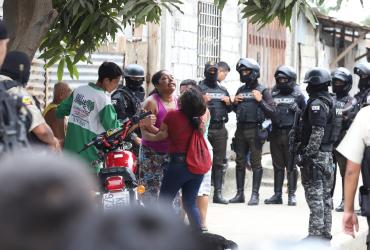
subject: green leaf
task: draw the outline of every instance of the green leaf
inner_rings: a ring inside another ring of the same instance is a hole
[[[94,20],[94,15],[90,15],[86,18],[85,18],[81,25],[77,34],[76,37],[78,37],[87,30],[92,23],[93,18]]]
[[[79,0],[81,6],[84,8],[87,7],[85,5],[85,1],[83,0]]]
[[[305,16],[309,21],[314,28],[316,28],[317,24],[317,22],[318,22],[316,17],[312,11],[313,10],[308,7],[307,9],[307,6],[303,5],[304,6],[300,9],[304,12],[303,13]]]
[[[57,75],[58,81],[61,81],[63,77],[64,71],[65,59],[64,57],[62,58],[61,59],[59,63],[57,71]]]
[[[50,67],[56,63],[56,62],[60,60],[61,57],[59,56],[60,55],[56,56],[52,58],[48,61],[47,62],[44,66],[45,69]]]
[[[253,0],[253,1],[258,8],[261,8],[261,0]]]
[[[79,73],[78,69],[76,65],[73,65],[73,74],[77,80],[78,78],[79,80]]]
[[[281,3],[280,1],[275,1],[275,2],[272,8],[270,9],[272,10],[268,13],[268,17],[276,16],[277,12],[277,10],[278,10]]]
[[[73,64],[69,56],[67,55],[66,54],[65,59],[69,73],[71,78],[73,78]]]
[[[286,8],[295,0],[285,0],[285,8]]]
[[[145,7],[141,10],[140,14],[135,17],[140,21],[141,19],[144,24],[145,20],[144,17],[148,15],[148,13],[156,6],[152,4],[149,4],[149,5]],[[165,4],[162,4],[167,8],[168,8],[170,12],[171,12],[170,8]]]
[[[92,14],[94,13],[94,9],[93,5],[89,2],[86,2],[87,8],[91,15]]]

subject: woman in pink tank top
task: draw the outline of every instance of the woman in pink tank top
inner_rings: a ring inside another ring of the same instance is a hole
[[[145,136],[143,136],[139,155],[139,179],[146,188],[143,198],[143,201],[145,205],[156,203],[158,198],[163,176],[163,172],[165,165],[169,162],[168,149],[169,144],[168,139],[154,142],[145,140]],[[156,117],[156,121],[154,125],[141,127],[142,130],[146,130],[152,133],[156,133],[158,132],[164,118],[169,110],[178,109],[177,102],[177,96],[175,95],[176,83],[173,76],[167,71],[161,70],[154,74],[152,78],[152,82],[155,88],[152,95],[149,96],[145,101],[143,105],[144,109],[152,112]]]

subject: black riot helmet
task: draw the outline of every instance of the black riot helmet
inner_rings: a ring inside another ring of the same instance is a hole
[[[358,85],[358,88],[361,90],[359,91],[364,90],[368,88],[370,88],[370,63],[366,62],[367,63],[363,63],[357,64],[354,68],[354,73],[358,75],[360,78]]]
[[[212,85],[213,85],[217,84],[218,74],[218,64],[212,61],[210,61],[205,64],[204,73],[205,79],[205,83]]]
[[[4,60],[3,64],[1,68],[0,73],[9,77],[13,80],[18,82],[22,85],[25,86],[29,80],[30,74],[31,62],[28,56],[28,55],[23,52],[17,51],[10,51],[6,56]]]
[[[134,91],[140,90],[142,85],[144,81],[144,78],[145,76],[143,67],[137,64],[130,64],[126,66],[123,71],[123,75],[125,79],[125,85],[130,89]]]
[[[257,80],[260,76],[260,66],[257,61],[251,58],[241,58],[238,62],[236,66],[236,69],[239,73],[241,82],[248,84],[250,84],[257,81]]]
[[[284,94],[284,93],[288,94],[292,92],[294,88],[296,81],[297,76],[295,71],[292,67],[284,65],[280,65],[275,72],[274,76],[276,80],[276,84],[278,89]]]
[[[332,87],[333,93],[337,94],[338,95],[347,95],[352,87],[353,81],[351,73],[349,70],[343,67],[340,67],[333,71],[331,75],[332,77]]]
[[[330,86],[331,82],[331,76],[329,71],[323,68],[315,67],[310,70],[305,74],[304,83],[308,83],[306,90],[309,95],[320,92],[324,91],[328,92],[328,86]]]
[[[304,83],[307,83],[308,85],[315,86],[323,85],[330,86],[332,80],[329,71],[323,68],[315,67],[310,70],[305,74]]]

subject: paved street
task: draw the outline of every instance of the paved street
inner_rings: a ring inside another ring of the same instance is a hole
[[[245,204],[236,204],[222,205],[210,203],[208,215],[208,227],[210,232],[219,234],[238,243],[241,249],[289,249],[288,247],[274,248],[269,244],[283,244],[287,243],[289,245],[296,244],[307,235],[308,221],[309,211],[304,198],[303,188],[300,184],[297,193],[298,207],[287,207],[287,193],[283,198],[284,205],[264,205],[263,200],[270,197],[273,191],[273,187],[265,185],[261,187],[259,206],[248,206]],[[367,227],[366,220],[360,216],[360,231],[356,240],[351,240],[350,236],[343,234],[341,229],[342,213],[333,212],[333,226],[332,230],[333,238],[330,245],[335,249],[364,249]],[[233,196],[235,187],[234,174],[234,163],[231,162],[226,181],[231,182],[226,186],[225,197],[230,198]],[[341,188],[338,184],[334,198],[334,208],[339,204]],[[248,172],[247,182],[246,200],[250,197],[251,176]],[[303,249],[301,246],[293,249]],[[283,190],[286,191],[286,185]]]

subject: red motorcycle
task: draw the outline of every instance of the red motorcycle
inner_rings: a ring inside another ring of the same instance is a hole
[[[125,140],[131,132],[135,129],[135,125],[139,123],[139,121],[151,114],[151,112],[147,112],[129,119],[126,119],[123,123],[122,127],[102,133],[97,136],[90,142],[85,145],[81,152],[94,145],[98,150],[100,160],[102,164],[102,167],[98,175],[102,191],[102,205],[105,210],[123,206],[136,205],[140,205],[139,195],[145,192],[144,186],[138,184],[135,175],[137,168],[136,156],[130,150],[133,145]]]

